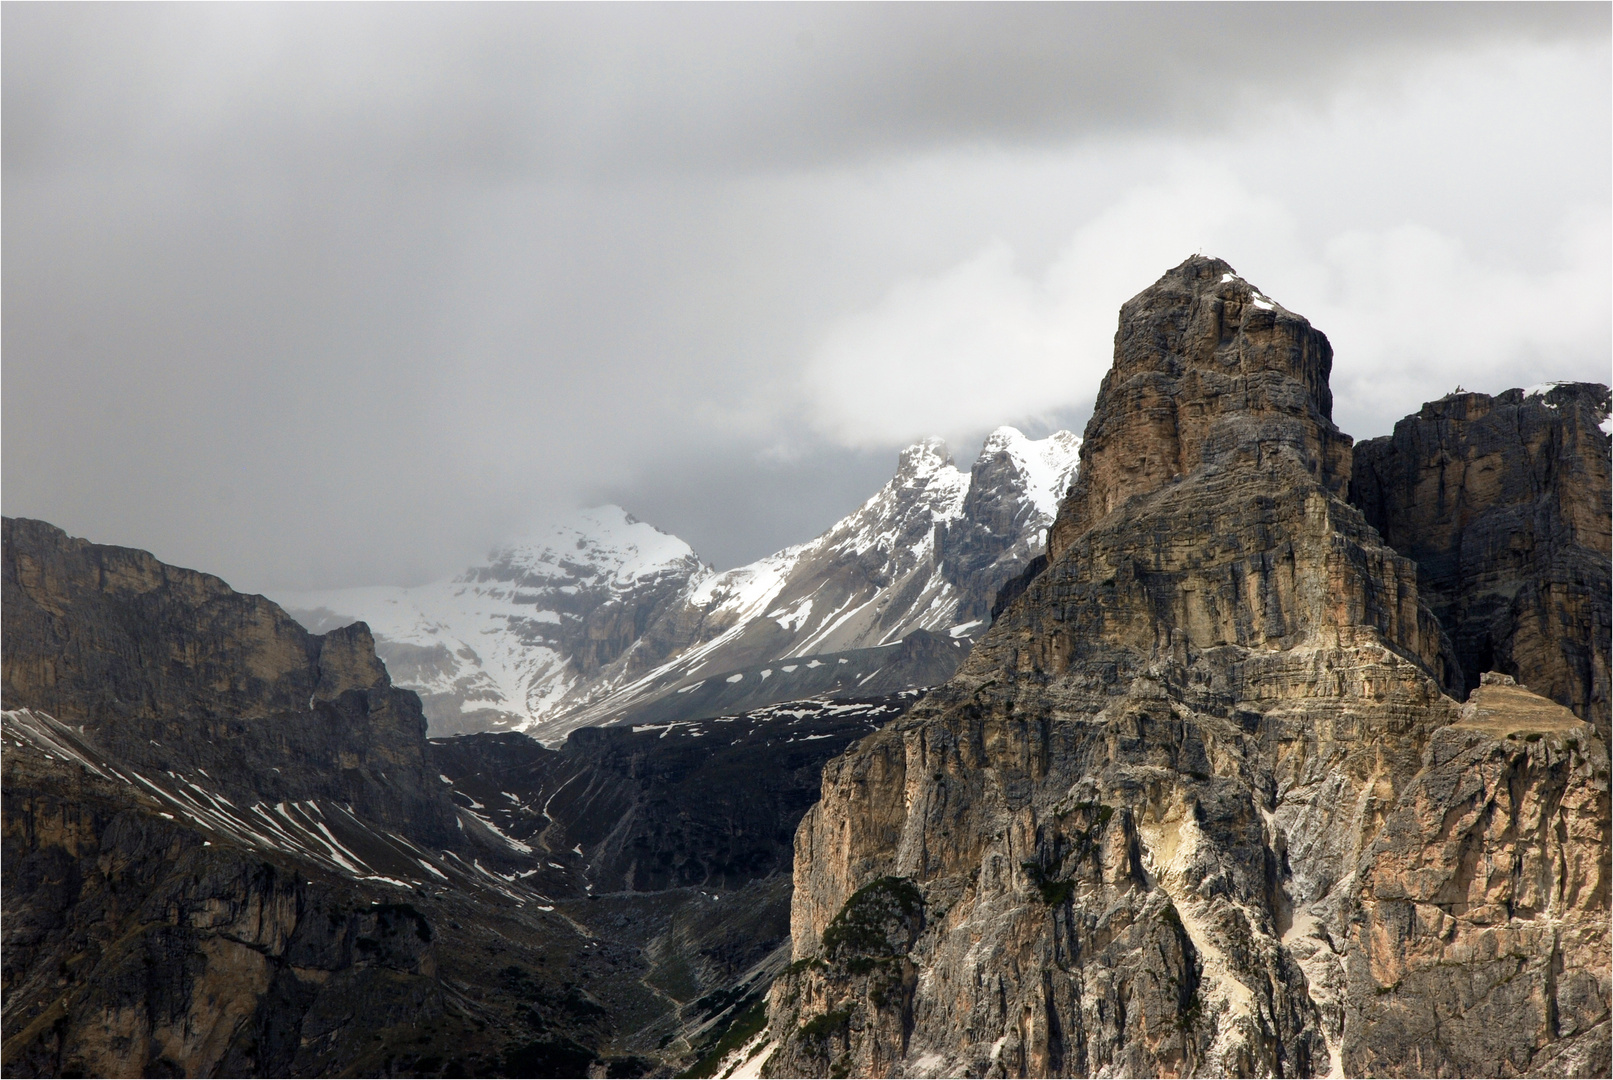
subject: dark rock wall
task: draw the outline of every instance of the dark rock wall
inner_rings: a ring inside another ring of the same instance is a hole
[[[0,785],[3,893],[3,1065],[6,1076],[580,1075],[603,1060],[618,1017],[654,1014],[658,998],[638,981],[635,953],[589,937],[561,915],[526,910],[493,891],[464,888],[399,889],[328,872],[276,852],[241,848],[167,813],[138,786],[114,782],[121,763],[96,775],[76,762],[29,747],[7,746]]]
[[[32,708],[85,727],[102,747],[139,768],[204,768],[241,801],[337,798],[374,822],[440,848],[460,843],[454,808],[426,763],[426,723],[416,694],[394,688],[363,623],[313,636],[264,597],[237,593],[217,577],[164,564],[143,551],[88,543],[43,522],[6,518],[3,523],[3,655],[0,659],[0,700],[7,709]]]
[[[1609,721],[1610,606],[1613,602],[1609,437],[1600,427],[1609,413],[1609,387],[1590,384],[1561,384],[1529,397],[1517,388],[1496,396],[1462,392],[1431,403],[1397,423],[1393,434],[1357,445],[1350,497],[1389,544],[1417,563],[1419,588],[1450,635],[1461,667],[1460,695],[1471,691],[1484,671],[1498,670],[1569,707],[1607,736]]]
[[[853,742],[906,711],[913,697],[893,697],[840,703],[802,702],[799,706],[696,722],[650,726],[647,731],[621,727],[577,729],[558,750],[550,750],[525,735],[491,733],[433,740],[433,766],[453,779],[456,792],[477,801],[506,834],[553,853],[584,849],[586,878],[593,892],[646,892],[685,887],[731,890],[757,879],[791,871],[795,827],[819,795],[822,766]]]

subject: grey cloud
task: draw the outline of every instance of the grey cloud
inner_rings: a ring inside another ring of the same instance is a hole
[[[897,446],[852,451],[826,444],[802,419],[799,376],[826,328],[1003,240],[1032,281],[1085,221],[1159,174],[1160,162],[1225,142],[1307,219],[1327,222],[1316,236],[1425,220],[1472,244],[1503,234],[1509,258],[1550,262],[1557,203],[1607,205],[1607,93],[1586,94],[1577,119],[1537,125],[1541,148],[1482,117],[1457,117],[1491,141],[1503,165],[1482,170],[1460,155],[1470,130],[1452,122],[1451,173],[1419,178],[1415,131],[1374,159],[1370,135],[1352,134],[1349,168],[1331,160],[1329,115],[1342,93],[1389,94],[1437,57],[1546,41],[1602,58],[1580,65],[1606,83],[1606,5],[1169,5],[6,5],[3,40],[3,468],[5,512],[42,516],[100,541],[135,544],[255,589],[414,581],[455,571],[539,512],[606,497],[685,537],[709,560],[732,565],[804,537],[852,507],[889,473]],[[1247,126],[1297,114],[1307,139],[1262,142]],[[983,431],[944,431],[963,465]],[[1049,406],[1078,427],[1082,402]],[[1295,292],[1267,274],[1258,279],[1281,298]],[[1393,174],[1393,190],[1361,183]],[[1389,417],[1419,403],[1385,403]]]
[[[353,170],[579,174],[817,166],[969,140],[1011,144],[1154,126],[1199,130],[1219,126],[1241,100],[1264,93],[1317,95],[1364,59],[1490,39],[1607,37],[1609,9],[1595,4],[1258,4],[614,5],[74,5],[9,5],[5,49],[6,171],[111,157],[326,174]]]

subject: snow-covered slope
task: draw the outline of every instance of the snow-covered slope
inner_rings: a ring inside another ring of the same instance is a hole
[[[1074,476],[1080,440],[1066,431],[1035,441],[1006,426],[991,433],[969,474],[957,469],[940,440],[925,440],[902,451],[895,476],[865,503],[822,535],[745,566],[718,573],[702,565],[689,546],[611,507],[598,508],[538,539],[509,549],[453,580],[414,588],[353,589],[275,597],[313,631],[361,618],[369,623],[395,683],[421,692],[434,734],[517,726],[552,744],[577,727],[611,722],[626,710],[713,678],[733,679],[772,660],[887,646],[923,629],[967,641],[985,626],[995,591],[1040,552],[1059,501]]]
[[[555,714],[638,637],[654,609],[710,573],[687,544],[609,505],[580,512],[571,519],[494,554],[488,563],[449,580],[416,587],[373,587],[282,595],[275,599],[312,631],[319,632],[360,619],[368,623],[395,683],[421,693],[434,734],[527,726]]]

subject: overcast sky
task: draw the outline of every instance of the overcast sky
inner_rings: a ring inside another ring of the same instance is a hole
[[[1081,428],[1110,359],[1117,306],[1195,250],[1219,256],[1333,340],[1336,421],[1362,439],[1458,385],[1493,392],[1546,379],[1610,378],[1610,6],[817,5],[5,5],[3,11],[3,511],[44,518],[97,541],[138,546],[258,591],[421,581],[454,573],[535,521],[574,506],[614,500],[728,567],[814,535],[878,487],[909,440],[939,433],[965,468],[991,427]]]

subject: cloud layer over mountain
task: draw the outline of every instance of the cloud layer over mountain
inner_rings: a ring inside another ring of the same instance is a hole
[[[608,6],[594,7],[11,7],[4,37],[4,509],[220,571],[246,589],[426,581],[473,561],[532,517],[607,498],[688,539],[704,558],[729,566],[817,533],[881,482],[902,443],[933,431],[963,446],[998,424],[1080,427],[1107,362],[1116,306],[1194,249],[1214,253],[1330,334],[1340,426],[1365,437],[1458,383],[1492,391],[1546,377],[1606,379],[1609,349],[1609,16],[1604,6]]]

